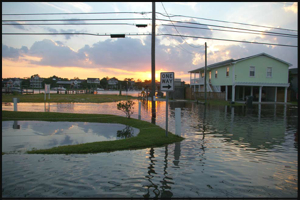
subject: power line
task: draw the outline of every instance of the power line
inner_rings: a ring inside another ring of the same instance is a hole
[[[75,14],[73,15],[89,14],[143,14],[141,15],[148,13],[153,13],[151,12],[86,12],[82,13],[30,13],[14,14],[3,14],[1,15],[9,16],[26,15],[71,15]]]
[[[2,22],[16,22],[16,21],[20,22],[24,22],[28,21],[26,22],[35,21],[93,21],[110,20],[151,20],[151,18],[122,18],[110,18],[102,19],[96,18],[98,19],[38,19],[22,20],[24,19],[20,20],[2,20]]]
[[[11,14],[3,14],[1,15],[8,16],[16,16],[21,15],[19,16],[26,15],[75,15],[98,14],[139,14],[143,15],[149,13],[153,13],[150,11],[148,12],[93,12],[75,13],[29,13]],[[205,20],[212,21],[227,23],[237,24],[242,25],[253,26],[267,28],[277,29],[291,31],[296,31],[297,33],[297,30],[283,28],[267,26],[251,24],[238,22],[234,22],[222,20],[213,19],[196,17],[183,15],[178,15],[168,14],[167,16],[170,17],[183,17],[188,18]],[[165,14],[158,12],[155,13],[165,16],[166,16]],[[286,2],[273,2],[276,3],[282,3],[288,5]],[[294,4],[292,4],[289,5],[293,5]]]
[[[171,20],[171,19],[168,14],[162,2],[161,3],[162,5],[164,10],[165,10],[166,13],[169,19]],[[190,46],[194,48],[198,48],[200,47],[196,47],[192,45],[191,45],[185,41],[185,40],[182,36],[183,41],[185,42]],[[180,35],[179,31],[177,29],[174,25],[172,21],[171,22],[173,25],[178,34]]]
[[[164,26],[172,26],[186,28],[197,29],[201,29],[215,31],[233,32],[240,33],[245,33],[252,34],[261,35],[261,33],[257,33],[241,31],[228,30],[224,29],[214,29],[199,27],[183,26],[177,25],[161,24],[159,25]],[[282,34],[282,35],[278,33],[278,34],[267,33],[263,32],[263,35],[277,36],[281,37],[298,38],[298,35],[291,36],[289,35]]]
[[[223,20],[219,20],[206,18],[195,17],[191,16],[181,15],[171,15],[171,17],[183,17],[187,18],[198,19],[212,21],[227,23],[237,24],[242,25],[252,26],[266,28],[278,29],[282,30],[293,31],[299,32],[296,30],[283,28],[267,26],[251,24],[238,22],[232,22]],[[158,12],[157,13],[164,16],[167,16],[162,13]]]
[[[177,35],[163,34],[159,34],[158,36],[162,35],[163,37],[164,35],[177,36],[185,37],[194,38],[208,39],[217,40],[225,41],[238,42],[244,43],[259,44],[263,44],[267,45],[280,46],[293,47],[297,47],[299,46],[290,45],[280,44],[266,43],[258,42],[254,42],[242,40],[243,41],[239,40],[232,40],[228,39],[214,38],[205,37],[197,36],[181,35]]]
[[[134,25],[134,26],[137,24],[131,23],[34,23],[26,24],[14,23],[16,24],[11,23],[9,24],[1,24],[4,25],[19,25],[23,26],[24,24],[24,26],[29,25]]]
[[[183,35],[165,34],[157,34],[157,36],[174,36],[181,37],[196,38],[207,39],[224,41],[237,42],[243,43],[260,44],[276,46],[293,47],[297,47],[299,46],[292,45],[278,44],[270,43],[254,42],[248,41],[242,40],[244,41],[238,40],[232,40],[228,39],[214,38],[197,36]],[[113,34],[101,34],[83,33],[2,33],[2,35],[82,35],[101,36],[109,36]],[[146,33],[148,34],[142,33],[129,33],[123,35],[132,36],[136,36],[151,35],[151,33]]]
[[[180,21],[170,20],[162,19],[158,19],[156,20],[165,21],[170,21],[180,23],[184,23],[198,25],[203,25],[216,27],[225,28],[240,30],[252,31],[253,32],[268,33],[278,34],[283,35],[296,36],[298,35],[290,34],[280,33],[276,32],[266,31],[261,31],[250,29],[238,28],[232,27],[222,26],[216,25],[206,24],[194,22]]]
[[[97,18],[99,19],[53,19],[47,20],[49,19],[27,20],[2,20],[2,22],[24,22],[29,21],[27,22],[36,21],[89,21],[114,20],[151,20],[151,18],[113,18],[101,19]],[[171,22],[174,26],[173,22],[190,24],[199,25],[203,25],[216,27],[232,29],[240,30],[244,30],[249,31],[263,33],[269,33],[281,35],[293,36],[297,37],[297,35],[291,34],[280,33],[276,32],[266,31],[261,31],[250,29],[238,28],[225,26],[221,26],[217,25],[207,24],[192,22],[183,21],[171,20],[161,19],[157,19],[155,20],[166,21]],[[179,31],[178,33],[180,34]]]

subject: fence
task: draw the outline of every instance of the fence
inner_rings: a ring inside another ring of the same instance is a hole
[[[194,92],[193,93],[192,88],[186,88],[186,98],[189,99],[193,99],[204,100],[205,98],[205,92]],[[224,92],[207,92],[206,95],[207,99],[220,100],[225,100],[226,93]]]

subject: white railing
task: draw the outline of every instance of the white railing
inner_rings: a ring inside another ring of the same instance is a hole
[[[199,78],[201,79],[197,78],[195,79],[191,79],[191,85],[197,85],[204,84],[204,78]]]
[[[213,86],[214,93],[215,92],[221,92],[220,87],[221,86]]]

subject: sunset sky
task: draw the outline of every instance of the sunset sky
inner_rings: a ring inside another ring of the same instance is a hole
[[[2,35],[2,78],[10,78],[17,77],[22,78],[37,74],[46,78],[54,75],[66,78],[78,77],[82,79],[92,78],[115,77],[119,79],[130,78],[145,80],[151,79],[151,35],[131,36],[127,34],[146,33],[151,33],[151,13],[142,14],[132,14],[114,13],[110,14],[25,15],[2,15],[2,20],[71,19],[105,19],[146,18],[142,20],[88,20],[73,22],[52,21],[30,22],[17,21],[13,23],[39,23],[43,25],[2,25],[2,33],[79,33],[106,34],[109,36],[70,35]],[[190,17],[171,17],[172,20],[190,22],[190,24],[173,22],[174,25],[180,25],[210,29],[200,29],[177,27],[177,31],[173,26],[165,26],[161,24],[172,25],[169,21],[156,20],[156,34],[167,34],[196,36],[223,39],[289,45],[298,46],[297,38],[266,35],[265,32],[273,32],[297,35],[296,31],[290,30],[298,30],[298,2],[292,2],[174,2],[156,2],[156,12],[172,15],[184,15]],[[208,48],[207,63],[211,64],[232,58],[237,59],[264,52],[292,64],[292,68],[298,67],[298,53],[297,48],[268,45],[243,43],[218,40],[168,36],[156,36],[156,76],[158,81],[160,72],[175,72],[175,77],[189,83],[189,71],[204,66],[204,43],[207,42]],[[104,12],[152,12],[152,2],[135,3],[119,2],[83,2],[2,2],[2,14],[45,13],[81,13]],[[211,26],[214,25],[262,31],[258,34],[238,33],[234,32],[211,30],[223,28]],[[131,25],[78,25],[78,23],[128,23]],[[108,34],[126,33],[126,38],[111,39]],[[251,24],[260,26],[253,26],[207,20],[209,19]],[[170,20],[167,16],[156,14],[156,19]],[[72,25],[46,25],[46,23],[72,23]],[[148,28],[138,28],[133,24],[148,24]],[[201,26],[192,23],[204,23]],[[290,29],[289,31],[274,28]]]

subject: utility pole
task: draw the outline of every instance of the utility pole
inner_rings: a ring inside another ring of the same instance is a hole
[[[207,65],[207,45],[205,41],[205,67],[204,80],[205,94],[205,106],[207,103],[207,90],[206,79]]]
[[[155,27],[155,2],[152,2],[152,35],[151,52],[151,70],[152,84],[152,89],[150,93],[150,96],[152,100],[152,118],[151,122],[155,124],[156,112],[155,106],[155,102],[153,98],[155,94]]]

